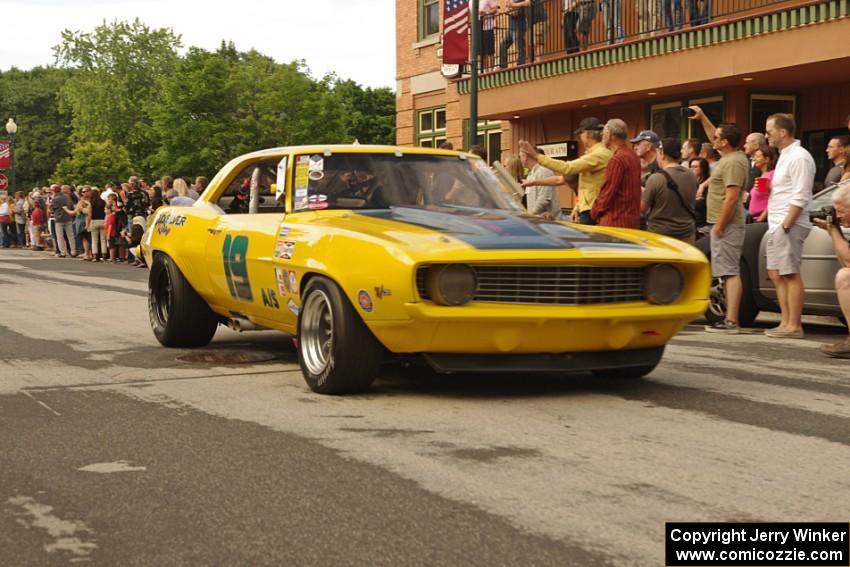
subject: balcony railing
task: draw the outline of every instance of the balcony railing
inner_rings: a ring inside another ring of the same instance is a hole
[[[803,4],[800,0],[532,0],[531,6],[480,17],[481,45],[480,70],[485,72],[582,52],[596,48],[673,33],[681,30],[706,26],[725,20],[768,12]]]

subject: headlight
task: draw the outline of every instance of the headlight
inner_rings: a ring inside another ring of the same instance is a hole
[[[428,270],[427,283],[427,289],[433,301],[441,305],[452,306],[462,305],[470,301],[474,297],[477,287],[477,279],[474,271],[470,266],[463,264],[434,265]]]
[[[654,304],[667,305],[671,304],[678,300],[681,295],[684,288],[684,279],[680,270],[676,267],[670,264],[658,264],[647,268],[645,275],[644,290],[647,300]]]

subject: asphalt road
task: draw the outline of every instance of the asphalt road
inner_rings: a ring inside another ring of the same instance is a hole
[[[0,564],[13,566],[85,564],[99,565],[662,565],[664,521],[848,521],[850,494],[850,361],[826,359],[815,350],[819,343],[839,340],[844,329],[819,321],[806,324],[806,340],[774,340],[755,333],[731,337],[705,334],[694,324],[672,342],[660,367],[644,380],[607,382],[587,377],[476,376],[442,377],[390,367],[368,394],[342,398],[313,395],[302,381],[289,340],[276,332],[237,334],[222,328],[204,353],[225,358],[236,353],[268,354],[273,360],[244,364],[177,360],[190,352],[160,348],[149,331],[146,307],[146,270],[49,258],[46,253],[0,251],[0,470]]]

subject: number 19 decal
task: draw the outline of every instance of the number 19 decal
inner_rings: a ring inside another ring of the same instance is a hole
[[[253,302],[253,297],[248,274],[247,261],[247,256],[249,240],[246,236],[231,237],[228,233],[225,237],[223,249],[224,270],[231,296],[235,299],[249,302]]]

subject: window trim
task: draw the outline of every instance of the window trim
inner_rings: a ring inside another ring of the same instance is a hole
[[[797,94],[788,92],[772,93],[766,92],[752,91],[748,93],[747,124],[751,131],[760,132],[765,128],[752,129],[753,103],[756,100],[781,101],[788,101],[792,102],[792,114],[798,123],[798,131],[799,129],[798,103],[799,97]]]
[[[445,113],[447,107],[443,106],[435,106],[430,108],[416,109],[415,113],[416,119],[415,143],[417,147],[423,147],[421,142],[427,140],[432,142],[432,147],[437,148],[439,144],[447,139],[447,127],[440,129],[436,128],[437,123],[436,114],[441,111]],[[430,113],[432,121],[432,129],[428,130],[422,130],[422,117]]]
[[[440,23],[439,19],[440,11],[440,0],[417,0],[417,16],[418,20],[417,31],[417,39],[421,42],[429,38],[436,37],[440,35]],[[437,30],[431,33],[428,33],[427,26],[427,8],[432,5],[436,5],[438,15]]]
[[[677,107],[690,106],[703,104],[720,102],[722,106],[721,113],[725,121],[726,111],[726,95],[722,94],[710,94],[694,96],[685,96],[680,98],[657,102],[647,101],[647,118],[646,122],[648,129],[655,131],[653,121],[653,111],[657,109],[662,110]],[[692,137],[699,137],[693,135],[693,128],[700,126],[694,121],[684,118],[687,122],[687,126],[683,128],[680,134],[680,139],[683,141]]]

